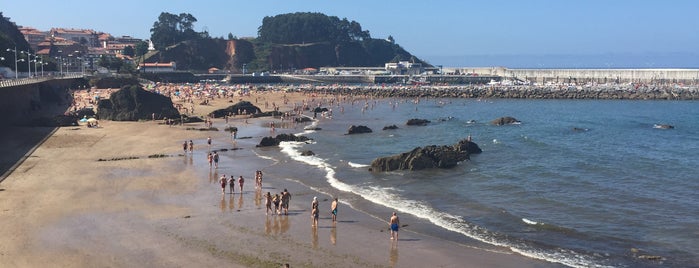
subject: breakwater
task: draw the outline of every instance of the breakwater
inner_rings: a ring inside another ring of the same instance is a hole
[[[525,81],[542,84],[551,83],[576,83],[580,84],[589,83],[642,83],[665,84],[678,83],[695,85],[699,85],[699,69],[660,68],[652,69],[544,69],[513,69],[502,67],[445,67],[443,72],[455,74],[476,74],[480,76],[499,76],[505,79]]]
[[[699,87],[680,87],[672,85],[667,86],[657,85],[636,85],[632,84],[624,85],[617,85],[591,86],[587,87],[577,86],[551,86],[547,87],[531,86],[512,86],[492,85],[470,86],[354,86],[319,87],[304,88],[299,90],[312,93],[327,94],[360,95],[376,97],[427,98],[485,98],[530,99],[600,99],[623,100],[699,100]]]

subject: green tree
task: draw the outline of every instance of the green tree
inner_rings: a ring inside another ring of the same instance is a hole
[[[135,51],[133,47],[131,46],[127,46],[122,50],[122,54],[125,55],[132,57],[135,56]]]
[[[134,53],[135,56],[140,56],[145,55],[148,51],[148,42],[144,41],[140,41],[142,42],[138,42],[135,46]]]
[[[151,39],[156,49],[162,49],[166,47],[177,43],[186,40],[198,39],[204,37],[208,37],[208,33],[199,33],[193,30],[193,24],[198,21],[194,16],[188,13],[182,13],[178,15],[165,12],[163,12],[158,16],[158,21],[154,22],[153,26],[151,29]]]

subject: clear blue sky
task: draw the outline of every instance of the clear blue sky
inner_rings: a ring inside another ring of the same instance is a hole
[[[533,66],[550,67],[552,58],[561,59],[555,55],[582,56],[571,61],[602,57],[597,64],[621,68],[623,58],[636,58],[637,65],[662,66],[673,63],[660,63],[672,59],[678,62],[673,65],[686,65],[687,56],[696,61],[699,50],[699,0],[658,1],[604,0],[569,1],[561,0],[439,1],[381,1],[351,0],[345,1],[323,0],[297,0],[219,1],[207,0],[191,1],[121,0],[113,1],[39,0],[23,2],[4,0],[0,3],[0,11],[17,24],[47,30],[53,27],[83,28],[106,32],[116,36],[125,35],[146,39],[150,36],[149,30],[161,12],[193,14],[198,20],[194,27],[198,32],[206,28],[213,37],[225,37],[230,33],[239,37],[256,36],[263,17],[292,12],[317,12],[357,21],[375,38],[384,38],[390,35],[408,51],[434,64],[473,66],[469,62],[483,60],[483,64],[498,65],[500,61],[524,61]]]

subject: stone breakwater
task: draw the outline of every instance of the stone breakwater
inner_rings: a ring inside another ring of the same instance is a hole
[[[298,90],[315,93],[354,95],[362,95],[376,97],[388,97],[413,98],[417,97],[438,98],[498,98],[521,99],[607,99],[630,100],[699,100],[699,87],[695,86],[687,87],[672,85],[605,85],[583,86],[504,86],[500,85],[462,86],[381,86],[377,85],[361,86],[305,87]]]

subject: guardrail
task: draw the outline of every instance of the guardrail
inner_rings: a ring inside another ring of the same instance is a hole
[[[61,79],[72,79],[85,77],[83,73],[63,73],[65,74],[60,74],[47,76],[27,78],[12,79],[0,80],[0,88],[5,87],[10,87],[30,84],[39,83],[50,80]]]

